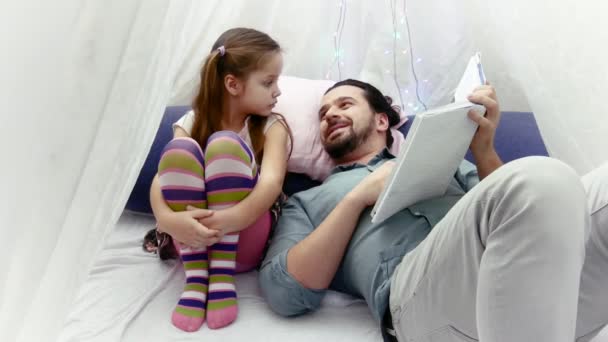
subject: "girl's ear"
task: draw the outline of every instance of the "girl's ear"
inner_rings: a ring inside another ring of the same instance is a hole
[[[237,96],[241,94],[243,90],[243,85],[241,81],[233,75],[229,74],[224,77],[224,86],[230,95],[235,96]]]

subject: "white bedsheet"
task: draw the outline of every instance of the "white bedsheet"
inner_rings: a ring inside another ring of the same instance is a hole
[[[154,254],[144,253],[141,249],[141,241],[145,232],[155,224],[151,217],[124,212],[114,231],[108,238],[70,312],[59,341],[148,341],[266,341],[382,341],[378,327],[364,302],[335,292],[330,292],[319,311],[312,314],[290,319],[277,316],[268,307],[261,296],[257,283],[256,272],[237,275],[237,289],[239,296],[239,316],[236,322],[225,328],[212,331],[204,325],[198,332],[188,333],[177,329],[170,323],[170,315],[183,287],[184,276],[177,262],[162,263]],[[593,342],[608,342],[608,330],[604,330]]]
[[[380,332],[365,302],[332,291],[324,300],[324,304],[318,312],[295,318],[283,318],[273,313],[262,298],[257,282],[257,271],[237,275],[236,284],[239,297],[239,315],[237,321],[224,329],[210,330],[205,324],[198,332],[188,333],[175,328],[170,321],[172,311],[181,293],[184,282],[184,275],[177,262],[162,263],[156,255],[142,252],[141,241],[146,231],[154,226],[154,220],[150,217],[124,212],[114,231],[108,238],[72,308],[58,341],[198,341],[307,341],[382,341]]]

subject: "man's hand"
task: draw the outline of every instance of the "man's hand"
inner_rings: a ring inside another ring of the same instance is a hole
[[[391,160],[386,162],[361,181],[347,196],[356,201],[365,207],[374,205],[383,189],[392,171],[395,166],[395,162]]]
[[[159,228],[172,236],[176,240],[188,246],[195,248],[200,248],[217,243],[224,234],[220,231],[210,229],[199,222],[200,219],[213,216],[214,212],[206,209],[200,209],[193,207],[188,207],[188,211],[176,212],[172,213],[159,222]]]
[[[486,113],[485,117],[481,115],[473,110],[469,111],[469,118],[473,121],[477,123],[479,127],[470,145],[471,152],[476,156],[482,156],[490,152],[494,151],[494,138],[496,129],[500,119],[500,114],[499,105],[497,101],[495,89],[491,85],[487,84],[475,89],[473,93],[468,98],[471,102],[482,105],[486,108]]]
[[[480,115],[473,110],[469,111],[468,115],[470,119],[479,125],[471,143],[470,148],[477,165],[480,179],[484,178],[503,164],[495,151],[494,144],[495,133],[500,120],[500,111],[495,90],[488,82],[487,84],[479,87],[468,97],[469,101],[482,105],[486,108],[486,113],[485,117]]]

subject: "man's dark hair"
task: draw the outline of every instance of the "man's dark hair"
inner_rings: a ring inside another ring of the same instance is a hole
[[[392,105],[392,98],[388,96],[384,96],[377,88],[368,83],[352,79],[348,79],[338,82],[328,89],[325,94],[334,89],[341,86],[352,86],[357,87],[363,90],[365,98],[374,112],[379,113],[384,113],[387,115],[390,128],[400,122],[399,107]],[[387,147],[391,148],[394,140],[390,130],[387,130],[386,143]]]

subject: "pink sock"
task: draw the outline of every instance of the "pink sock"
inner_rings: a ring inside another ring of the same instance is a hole
[[[201,326],[205,320],[208,279],[208,258],[206,248],[198,249],[191,249],[176,243],[186,274],[186,283],[180,299],[172,315],[172,323],[179,329],[190,332],[197,331]]]

